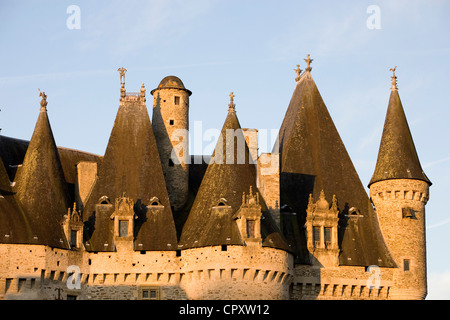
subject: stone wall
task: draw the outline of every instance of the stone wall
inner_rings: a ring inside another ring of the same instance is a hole
[[[66,299],[72,297],[79,299],[128,299],[132,300],[148,298],[143,291],[151,291],[156,299],[288,299],[288,288],[293,276],[293,260],[291,255],[281,250],[257,246],[228,246],[225,252],[223,246],[171,251],[134,251],[90,253],[85,251],[78,251],[55,249],[38,245],[18,245],[0,244],[0,254],[3,258],[0,263],[0,299]],[[79,278],[80,288],[74,286]]]
[[[370,186],[370,196],[376,208],[377,214],[382,232],[389,249],[397,265],[395,273],[395,288],[391,294],[400,299],[425,299],[427,292],[426,269],[425,207],[429,196],[427,183],[423,181],[410,179],[396,179],[377,182]]]

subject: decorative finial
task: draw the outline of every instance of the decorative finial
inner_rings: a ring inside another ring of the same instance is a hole
[[[128,71],[124,68],[122,67],[118,69],[118,71],[120,74],[120,78],[121,86],[124,87],[125,81],[125,73]]]
[[[45,93],[46,92],[41,92],[39,88],[38,89],[40,93],[39,96],[43,98],[42,99],[40,103],[41,107],[41,111],[46,111],[47,101],[46,102],[47,96]]]
[[[300,79],[300,75],[302,71],[299,66],[299,64],[297,64],[297,69],[294,69],[295,73],[296,71],[297,77],[296,76],[295,80],[297,83]]]
[[[234,92],[231,92],[229,96],[230,98],[229,111],[235,111],[234,96],[235,98]]]
[[[141,98],[145,98],[146,90],[144,84],[145,83],[142,83],[140,91],[140,94]]]
[[[395,74],[395,73],[397,66],[394,68],[390,68],[389,70],[393,72],[393,76],[391,76],[392,81],[391,90],[396,90],[398,89],[397,82],[397,78]]]
[[[307,69],[306,67],[305,71],[309,72],[313,69],[310,66],[310,65],[313,60],[314,59],[310,59],[310,54],[307,54],[307,59],[304,59],[307,64]]]

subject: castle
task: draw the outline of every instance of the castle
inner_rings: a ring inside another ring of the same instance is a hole
[[[425,225],[425,209],[431,184],[421,167],[399,95],[394,68],[390,97],[376,167],[369,184],[370,198],[362,184],[311,75],[311,60],[308,54],[305,70],[296,69],[296,86],[272,153],[258,154],[258,130],[240,128],[232,92],[226,117],[213,156],[200,158],[189,154],[188,143],[190,92],[176,76],[168,76],[152,91],[153,109],[151,121],[147,109],[144,84],[136,94],[125,90],[125,68],[119,68],[121,82],[119,107],[104,156],[56,146],[47,111],[47,95],[41,91],[40,113],[30,142],[0,135],[0,299],[133,299],[137,300],[222,299],[424,299],[427,293]]]

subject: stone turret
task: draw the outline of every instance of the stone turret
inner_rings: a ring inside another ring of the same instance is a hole
[[[168,76],[163,79],[157,88],[151,91],[153,98],[153,108],[152,123],[169,195],[171,205],[175,211],[182,209],[188,199],[189,165],[190,160],[189,151],[188,131],[189,129],[189,97],[192,93],[184,87],[183,83],[177,76]]]
[[[392,80],[391,93],[376,166],[373,176],[369,184],[371,198],[375,206],[383,235],[397,266],[394,272],[395,285],[391,293],[391,298],[404,299],[423,299],[427,296],[426,265],[425,218],[425,206],[429,197],[429,187],[431,183],[423,171],[419,161],[398,91],[395,73],[395,69],[391,69],[394,73]]]

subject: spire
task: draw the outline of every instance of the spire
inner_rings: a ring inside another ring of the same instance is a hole
[[[122,99],[120,104],[101,166],[99,170],[97,180],[86,203],[83,214],[83,219],[96,222],[87,229],[87,238],[89,242],[88,250],[99,251],[110,251],[114,248],[104,246],[105,242],[110,243],[112,234],[109,230],[111,222],[110,213],[106,216],[96,211],[96,205],[101,203],[100,199],[109,199],[111,205],[126,192],[127,197],[133,201],[136,220],[134,220],[134,243],[136,250],[176,250],[177,237],[168,195],[158,151],[152,127],[145,103],[142,97],[143,90],[141,86],[141,98],[135,99]],[[155,215],[147,208],[154,197],[159,199],[158,211]]]
[[[242,245],[244,241],[241,237],[236,222],[232,219],[243,203],[243,193],[247,194],[251,190],[257,191],[256,180],[256,167],[249,159],[249,151],[236,112],[231,109],[227,116],[213,154],[181,234],[180,243],[181,248],[198,247],[216,245]],[[288,248],[281,236],[276,230],[275,223],[269,214],[261,222],[264,226],[262,234],[263,245],[279,247],[284,249]],[[246,160],[239,159],[243,152]],[[266,208],[262,199],[261,200],[261,207]],[[233,98],[233,92],[229,97]],[[230,105],[234,105],[232,99]],[[233,136],[229,137],[231,132]]]
[[[67,245],[61,224],[62,220],[70,205],[68,189],[58,152],[51,128],[46,108],[47,104],[45,92],[41,92],[40,95],[42,97],[40,113],[21,168],[17,173],[16,184],[17,197],[22,207],[31,219],[31,222],[36,229],[40,244],[45,244],[57,247],[66,247]]]
[[[310,73],[310,64],[312,60],[308,55],[306,72],[296,86],[280,130],[277,144],[273,152],[280,152],[280,207],[290,207],[296,214],[292,220],[293,225],[292,229],[291,244],[295,244],[297,255],[301,263],[307,263],[309,258],[306,248],[306,236],[301,232],[293,233],[301,229],[305,223],[310,193],[315,200],[319,198],[322,191],[328,196],[335,195],[339,202],[339,210],[344,216],[351,206],[357,208],[364,214],[364,221],[361,225],[361,238],[354,240],[347,237],[344,228],[340,229],[342,249],[339,260],[344,265],[353,265],[388,264],[392,261],[382,238],[370,201],[316,85]],[[361,255],[357,256],[355,252],[347,243],[355,241]],[[382,262],[378,261],[380,257]]]
[[[431,182],[425,174],[421,166],[405,114],[397,89],[396,83],[395,68],[389,70],[393,71],[391,92],[380,145],[376,167],[369,186],[378,181],[393,179],[412,179],[423,180],[431,185]]]

